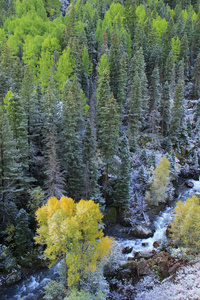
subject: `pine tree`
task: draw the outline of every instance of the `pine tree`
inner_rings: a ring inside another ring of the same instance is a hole
[[[158,68],[155,68],[153,71],[151,78],[150,98],[150,122],[152,130],[152,143],[156,138],[155,134],[156,135],[158,134],[160,118],[160,89],[159,76],[159,72]]]
[[[171,119],[171,110],[170,95],[170,91],[168,82],[166,81],[162,91],[161,102],[161,110],[162,128],[162,133],[164,136],[168,136],[169,132],[170,123]]]
[[[180,78],[176,87],[174,102],[172,109],[172,116],[170,129],[171,139],[173,144],[179,148],[180,144],[185,147],[187,141],[185,121],[185,110],[183,102],[183,84],[181,78]]]
[[[104,113],[103,108],[104,108],[106,104],[109,100],[110,95],[109,74],[107,70],[105,70],[102,75],[102,77],[99,85],[97,89],[97,135],[100,130],[99,127],[100,121],[103,117]]]
[[[114,30],[111,40],[111,43],[109,59],[110,71],[110,84],[111,92],[113,92],[114,97],[119,101],[118,97],[119,93],[120,77],[120,58],[119,45],[119,41],[116,30],[115,32]]]
[[[17,57],[14,63],[13,68],[13,73],[12,77],[13,75],[12,91],[15,93],[19,93],[21,89],[22,85],[23,75],[23,70],[21,62],[20,64],[20,59]]]
[[[84,162],[86,166],[85,171],[85,199],[91,199],[100,204],[101,207],[104,203],[104,200],[101,194],[100,187],[98,183],[99,176],[98,171],[98,167],[96,159],[95,150],[95,146],[94,135],[93,137],[90,121],[88,120],[86,125],[86,129],[83,141],[83,150]]]
[[[26,131],[27,129],[28,145],[29,156],[30,158],[31,144],[31,114],[35,112],[34,111],[32,108],[33,100],[32,94],[33,96],[34,86],[34,80],[33,76],[30,72],[29,67],[26,67],[24,73],[24,77],[22,83],[21,98],[23,102],[23,106],[25,111],[27,122]]]
[[[97,124],[98,126],[97,138],[98,146],[99,149],[103,159],[105,163],[105,193],[107,187],[108,181],[108,177],[111,169],[114,156],[117,153],[119,137],[119,131],[120,121],[119,108],[118,104],[115,99],[113,93],[111,93],[111,95],[109,99],[105,104],[105,105],[98,106],[98,109],[101,109],[101,114],[98,114]]]
[[[169,85],[170,84],[172,80],[172,76],[174,64],[173,59],[173,51],[171,50],[168,55],[167,58],[166,63],[164,67],[164,82],[168,81]]]
[[[171,18],[168,23],[167,28],[165,32],[163,37],[162,48],[161,64],[162,68],[162,75],[167,66],[167,59],[169,54],[172,49],[171,48],[171,39],[173,38],[174,34],[174,23],[173,18]],[[164,79],[165,82],[167,80],[168,82],[168,78],[166,76]]]
[[[10,201],[15,201],[17,192],[22,192],[19,188],[18,183],[22,180],[22,176],[20,166],[17,162],[18,154],[16,147],[16,143],[13,137],[13,134],[6,115],[4,113],[2,108],[0,108],[0,205],[1,219],[4,224],[7,218],[7,207]]]
[[[4,105],[4,101],[3,99],[5,96],[7,92],[8,86],[7,82],[4,75],[2,74],[4,73],[0,73],[0,105]]]
[[[119,87],[118,98],[121,108],[122,108],[125,103],[126,99],[126,95],[127,91],[126,87],[127,81],[127,58],[125,53],[123,53],[123,55],[120,61],[120,74]]]
[[[16,147],[18,151],[19,155],[18,156],[18,162],[20,163],[22,172],[23,174],[23,182],[21,182],[21,190],[24,192],[28,190],[30,184],[33,180],[30,173],[29,172],[29,151],[28,142],[27,131],[28,133],[27,126],[27,119],[23,104],[21,97],[16,94],[14,94],[8,99],[8,103],[5,107],[7,112],[7,116],[13,133],[14,138],[16,142]]]
[[[12,83],[11,81],[12,79],[13,65],[14,59],[13,61],[13,56],[10,48],[7,43],[6,43],[3,50],[1,58],[1,62],[0,66],[3,73],[8,86],[11,87]]]
[[[135,34],[136,20],[136,4],[130,0],[126,0],[125,5],[124,20],[124,24],[125,26],[128,30],[131,35],[132,41],[133,39]]]
[[[131,62],[130,77],[130,87],[129,110],[129,116],[130,130],[133,134],[138,131],[145,122],[145,119],[147,112],[148,105],[147,100],[148,99],[147,94],[147,79],[145,71],[145,63],[142,48],[140,48],[136,53]]]
[[[31,231],[29,228],[29,216],[27,212],[22,208],[23,209],[20,209],[16,217],[16,224],[15,230],[14,241],[16,245],[16,248],[15,253],[18,255],[24,255],[29,251],[30,251],[32,245],[31,240]]]
[[[121,138],[119,150],[119,157],[121,161],[120,164],[115,192],[115,198],[116,200],[114,204],[119,208],[123,209],[127,207],[128,207],[130,199],[130,190],[131,176],[130,155],[128,141],[125,135]]]
[[[62,150],[62,163],[65,173],[65,178],[67,186],[67,193],[69,197],[74,197],[77,201],[83,196],[84,186],[84,182],[85,166],[83,162],[82,143],[82,139],[81,135],[83,130],[83,116],[82,112],[81,91],[77,81],[73,81],[72,83],[68,82],[67,81],[64,87],[63,98],[63,106],[62,129],[62,141],[63,145]]]
[[[136,72],[133,78],[131,88],[131,95],[129,99],[129,123],[130,129],[133,135],[137,133],[139,130],[141,126],[142,108],[142,88],[140,78],[138,72]]]
[[[188,70],[189,54],[189,47],[187,33],[186,31],[183,37],[182,36],[180,47],[179,60],[184,59],[184,71],[185,75],[187,74]]]
[[[66,193],[64,192],[65,184],[64,175],[60,167],[60,162],[57,157],[56,143],[56,139],[54,131],[50,132],[46,140],[47,141],[46,152],[46,160],[45,169],[46,181],[45,179],[46,192],[47,198],[52,197],[60,197]]]

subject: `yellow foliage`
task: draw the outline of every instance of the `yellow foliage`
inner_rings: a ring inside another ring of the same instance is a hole
[[[187,199],[185,203],[181,202],[182,201],[177,202],[177,205],[174,211],[175,216],[171,225],[171,229],[172,233],[171,236],[175,243],[182,244],[185,246],[189,247],[198,246],[200,245],[200,208],[199,199],[194,194],[192,197]]]
[[[46,205],[44,205],[36,211],[36,216],[39,226],[35,240],[37,244],[46,244],[46,248],[44,252],[45,257],[51,260],[52,263],[66,255],[66,262],[68,270],[68,286],[71,287],[77,284],[81,280],[82,276],[95,271],[99,261],[105,261],[105,257],[108,255],[113,244],[113,239],[104,236],[102,230],[99,230],[99,224],[103,217],[99,208],[99,204],[96,204],[91,200],[86,201],[81,199],[78,203],[75,203],[73,199],[64,197],[59,200],[53,196],[48,200]]]
[[[167,198],[167,190],[170,180],[169,182],[170,168],[170,163],[166,157],[164,157],[166,156],[162,157],[159,164],[156,168],[154,172],[152,183],[150,187],[150,190],[146,192],[145,200],[150,203],[154,205],[158,205],[158,203],[163,202],[165,202]]]

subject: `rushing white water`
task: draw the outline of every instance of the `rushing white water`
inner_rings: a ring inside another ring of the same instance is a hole
[[[2,291],[0,291],[0,300],[35,300],[39,299],[43,291],[44,287],[46,283],[49,279],[54,279],[58,278],[58,269],[61,262],[53,268],[39,271],[38,272],[17,284],[13,285],[10,287],[6,288]],[[154,223],[156,231],[152,237],[145,239],[121,240],[118,242],[124,247],[128,246],[133,248],[132,252],[125,256],[134,256],[135,252],[139,252],[142,254],[147,254],[154,249],[153,244],[155,241],[159,241],[160,245],[167,241],[166,233],[166,229],[169,223],[173,217],[173,208],[167,206],[166,210],[159,215]],[[179,195],[178,200],[185,200],[193,194],[200,194],[200,181],[190,180],[194,184],[193,188],[183,189],[183,192]]]
[[[23,280],[17,284],[16,284],[4,289],[3,291],[0,291],[0,299],[3,300],[35,300],[39,299],[43,292],[44,287],[47,282],[51,279],[56,279],[59,277],[58,273],[58,269],[61,263],[60,261],[59,263],[52,268],[50,269],[45,269],[38,271],[33,275],[29,276],[26,280]]]
[[[158,240],[161,245],[162,242],[162,244],[166,242],[167,240],[166,233],[166,229],[169,223],[172,219],[172,214],[173,208],[169,207],[167,207],[165,211],[159,215],[157,219],[154,223],[155,229],[155,231],[154,236],[146,239],[140,239],[128,240],[120,241],[120,245],[121,244],[123,248],[128,246],[129,247],[133,248],[132,252],[127,255],[125,255],[129,257],[134,256],[135,252],[139,252],[144,255],[150,252],[154,249],[153,243]]]
[[[126,247],[133,248],[131,253],[125,255],[126,259],[128,257],[133,257],[136,252],[138,252],[142,254],[143,255],[150,253],[152,250],[156,250],[153,245],[155,241],[158,241],[160,246],[161,245],[166,244],[167,240],[166,234],[166,230],[169,223],[172,221],[173,217],[173,208],[171,207],[167,207],[166,210],[159,215],[154,223],[155,229],[155,231],[154,236],[146,239],[122,240],[118,241],[124,249]],[[200,195],[200,181],[198,181],[191,179],[192,180],[188,180],[194,184],[193,188],[190,188],[184,189],[184,191],[179,195],[178,200],[180,200],[184,201],[193,194],[195,194]]]

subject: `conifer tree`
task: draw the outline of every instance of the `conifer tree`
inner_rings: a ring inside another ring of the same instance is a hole
[[[179,148],[180,144],[185,147],[187,140],[186,132],[185,115],[185,111],[183,101],[183,84],[181,78],[180,78],[176,87],[174,102],[172,109],[172,116],[170,129],[171,139],[173,144]]]
[[[171,48],[171,39],[173,38],[174,34],[174,22],[172,16],[168,23],[167,28],[164,34],[162,45],[162,54],[161,58],[162,74],[167,66],[167,59],[169,54],[172,49]],[[166,77],[164,79],[165,81],[168,80]]]
[[[152,130],[152,142],[157,139],[155,135],[157,135],[158,134],[160,118],[160,89],[159,76],[159,72],[158,68],[155,68],[153,71],[151,78],[150,97],[150,122]]]
[[[166,63],[164,67],[164,77],[163,75],[164,79],[164,82],[168,81],[169,85],[170,84],[172,80],[172,76],[174,64],[173,59],[173,51],[171,50],[168,55],[167,58]]]
[[[136,53],[131,62],[130,77],[130,87],[129,110],[129,117],[130,129],[132,133],[133,134],[139,130],[144,123],[145,121],[145,116],[147,112],[148,105],[147,100],[147,79],[145,71],[145,63],[142,48],[140,48]]]
[[[127,77],[127,58],[125,53],[123,53],[123,55],[120,61],[120,74],[119,87],[118,98],[121,108],[125,104],[126,98],[127,89],[126,91]]]
[[[8,86],[8,84],[6,80],[4,75],[2,74],[4,73],[0,73],[0,105],[4,105],[4,101],[3,99],[5,96],[7,92]]]
[[[83,117],[81,95],[81,91],[79,86],[76,80],[72,82],[67,81],[64,87],[63,100],[63,105],[62,128],[62,141],[64,141],[62,149],[62,164],[64,168],[65,173],[65,177],[67,188],[67,192],[68,196],[73,197],[78,201],[82,197],[84,188],[84,182],[85,166],[83,162],[82,143],[82,138],[81,136],[83,128]]]
[[[32,243],[31,242],[31,231],[29,228],[29,216],[27,212],[22,208],[23,209],[20,209],[16,217],[16,224],[15,230],[14,241],[16,245],[16,248],[15,253],[18,255],[24,255],[29,251],[30,251]]]
[[[100,187],[98,183],[99,176],[98,173],[98,167],[96,159],[95,150],[95,142],[91,127],[90,121],[88,120],[86,125],[86,129],[85,134],[83,141],[83,150],[84,162],[86,166],[85,171],[85,199],[91,199],[100,204],[101,207],[104,203],[104,200],[101,194]]]
[[[15,93],[19,93],[21,89],[22,85],[23,75],[23,70],[21,62],[20,64],[20,59],[17,57],[14,63],[13,68],[13,73],[12,77],[13,75],[12,91]]]
[[[29,171],[30,158],[29,155],[28,139],[27,132],[28,132],[27,125],[27,117],[26,115],[21,97],[16,94],[13,94],[8,100],[7,106],[4,106],[7,112],[6,116],[7,115],[13,134],[14,138],[16,142],[16,147],[18,151],[18,156],[17,161],[20,163],[23,176],[23,182],[21,182],[21,190],[24,192],[28,190],[33,179]]]
[[[0,205],[1,219],[4,224],[7,218],[7,207],[10,201],[16,200],[16,193],[21,191],[17,183],[22,180],[22,176],[20,166],[17,162],[18,154],[16,147],[16,143],[13,137],[13,134],[6,115],[4,113],[2,107],[0,109]]]
[[[161,109],[162,127],[162,133],[164,136],[168,136],[169,132],[170,123],[171,119],[171,110],[170,95],[170,91],[168,82],[166,81],[162,91],[161,102]]]
[[[126,0],[125,5],[124,20],[124,24],[125,26],[128,30],[131,35],[132,41],[133,39],[135,34],[136,20],[136,4],[130,0]]]
[[[111,95],[107,102],[103,105],[102,104],[98,106],[98,109],[102,109],[100,115],[98,112],[97,126],[98,124],[98,131],[97,140],[100,151],[105,163],[105,192],[107,187],[108,182],[108,178],[112,164],[114,155],[117,154],[118,143],[119,139],[119,129],[120,123],[119,108],[118,104],[115,99],[113,93],[111,93]]]
[[[11,79],[12,81],[13,64],[14,61],[12,53],[10,48],[7,43],[6,43],[3,50],[1,58],[1,62],[0,66],[3,73],[5,77],[5,79],[9,88],[12,84]]]
[[[52,132],[49,132],[49,134],[46,140],[47,141],[48,141],[46,149],[46,160],[45,169],[46,181],[45,179],[46,193],[47,197],[60,197],[66,193],[64,192],[65,184],[64,175],[60,167],[60,162],[57,157],[56,140],[55,134],[53,130]]]
[[[116,206],[119,208],[123,209],[127,207],[128,207],[130,199],[130,190],[131,176],[130,155],[128,141],[125,135],[121,138],[119,149],[119,157],[121,161],[120,164],[115,192],[115,198],[116,200],[114,204]]]
[[[110,95],[109,74],[107,70],[105,70],[102,75],[102,77],[99,85],[97,89],[97,135],[99,131],[100,133],[99,124],[100,126],[100,121],[103,117],[104,113],[103,109],[109,100]]]
[[[136,71],[132,81],[131,90],[131,96],[129,100],[129,123],[130,129],[133,135],[138,132],[140,127],[141,127],[142,107],[142,90],[141,81],[138,72]]]
[[[114,30],[111,40],[111,43],[109,59],[110,71],[110,84],[111,92],[113,92],[114,97],[119,101],[118,97],[119,93],[120,77],[120,58],[119,45],[119,41],[116,30],[115,32]]]
[[[184,59],[184,72],[186,76],[188,69],[189,53],[189,47],[187,33],[186,31],[185,33],[181,40],[180,47],[179,60]]]

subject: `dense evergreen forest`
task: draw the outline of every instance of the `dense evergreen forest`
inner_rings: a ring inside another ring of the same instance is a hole
[[[146,221],[148,210],[170,203],[174,198],[174,188],[180,172],[198,174],[198,149],[200,141],[200,51],[200,18],[199,1],[191,0],[87,0],[60,1],[56,0],[0,0],[0,245],[0,255],[6,255],[23,264],[20,259],[29,255],[29,260],[34,260],[35,247],[33,238],[37,228],[35,213],[40,206],[46,203],[50,196],[59,199],[64,195],[74,199],[76,204],[81,199],[94,201],[105,215],[104,222],[109,227],[110,222],[120,222],[126,216],[134,216],[141,222]],[[174,240],[179,235],[174,227]],[[80,299],[74,294],[69,299]],[[84,299],[93,299],[86,295]],[[195,205],[199,207],[198,199]]]

